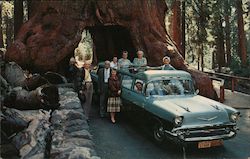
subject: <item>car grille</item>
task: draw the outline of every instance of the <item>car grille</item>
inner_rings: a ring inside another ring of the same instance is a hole
[[[189,131],[191,132],[184,137],[190,138],[197,137],[203,137],[214,136],[228,134],[230,133],[230,129],[222,128],[220,129],[213,129],[201,130],[197,130]]]

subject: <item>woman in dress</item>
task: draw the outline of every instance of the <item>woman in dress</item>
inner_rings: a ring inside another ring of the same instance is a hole
[[[122,58],[118,60],[118,69],[120,69],[128,72],[129,70],[129,68],[132,64],[130,60],[128,58],[128,52],[127,51],[123,51],[122,54]]]
[[[115,114],[116,112],[120,112],[121,101],[120,97],[121,91],[121,84],[119,79],[117,75],[117,71],[114,69],[112,69],[110,78],[109,78],[108,82],[109,94],[107,106],[107,112],[110,113],[111,121],[113,123],[115,123]]]
[[[137,69],[134,70],[140,72],[141,71],[145,71],[145,66],[147,66],[147,60],[144,56],[143,58],[144,54],[143,51],[139,50],[138,52],[137,50],[137,58],[134,58],[133,63],[134,66],[139,68]]]

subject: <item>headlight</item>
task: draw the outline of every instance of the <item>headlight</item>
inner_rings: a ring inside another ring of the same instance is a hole
[[[231,121],[234,122],[235,122],[239,119],[240,115],[238,112],[236,113],[232,113],[230,117]]]
[[[174,121],[176,126],[180,126],[181,125],[183,121],[183,117],[182,116],[178,116],[176,117],[175,117]]]

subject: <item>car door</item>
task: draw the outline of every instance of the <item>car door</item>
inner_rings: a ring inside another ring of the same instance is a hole
[[[144,108],[147,106],[148,106],[148,97],[145,96],[145,83],[143,80],[139,79],[134,79],[132,88],[130,93],[131,99],[131,109],[129,113],[130,117],[132,117],[133,121],[138,123],[139,124],[143,124],[141,125],[143,129],[146,128],[145,130],[149,129],[146,127],[143,126],[145,126],[149,123],[150,117],[153,115]],[[137,83],[140,82],[142,86],[141,92],[139,89],[138,91]]]
[[[144,82],[142,80],[138,79],[134,79],[133,81],[133,85],[131,91],[131,96],[133,97],[132,99],[132,103],[136,106],[142,108],[144,108],[145,104],[145,97],[143,92],[144,92],[143,90],[144,86]],[[137,85],[138,83],[140,87],[138,89],[138,85]]]
[[[132,103],[134,97],[131,95],[131,91],[133,82],[133,77],[128,75],[122,75],[122,92],[121,96],[123,105],[123,109],[126,111],[131,109]]]

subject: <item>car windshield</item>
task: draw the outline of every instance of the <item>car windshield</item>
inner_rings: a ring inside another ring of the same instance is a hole
[[[194,89],[192,80],[188,79],[170,79],[168,80],[158,80],[148,83],[146,90],[146,94],[150,96],[159,96],[176,95],[187,95],[194,94]]]

